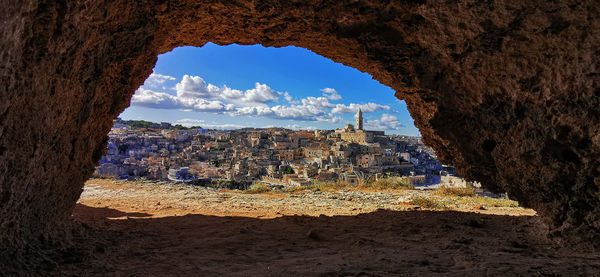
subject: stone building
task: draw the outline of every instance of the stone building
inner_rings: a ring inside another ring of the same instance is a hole
[[[352,124],[346,125],[344,129],[336,129],[335,132],[339,134],[341,139],[345,141],[351,142],[363,145],[373,143],[376,136],[383,136],[385,132],[381,131],[369,131],[363,130],[363,117],[361,109],[359,109],[356,115],[356,130]]]

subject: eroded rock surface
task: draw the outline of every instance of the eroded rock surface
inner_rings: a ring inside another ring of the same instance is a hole
[[[600,35],[599,6],[597,1],[458,1],[307,1],[303,0],[241,1],[10,1],[3,2],[0,47],[0,219],[1,244],[7,249],[68,235],[71,212],[86,180],[104,151],[112,121],[128,104],[133,92],[151,72],[159,54],[184,45],[201,46],[210,41],[219,44],[261,44],[265,46],[299,46],[371,74],[374,78],[396,90],[396,97],[405,99],[425,142],[434,148],[443,160],[456,166],[462,176],[480,181],[491,190],[508,192],[510,196],[538,212],[553,233],[577,241],[590,242],[599,235],[600,223],[600,154]]]

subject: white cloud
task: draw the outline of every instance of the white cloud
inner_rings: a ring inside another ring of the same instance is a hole
[[[137,105],[150,107],[157,108],[169,109],[173,109],[178,107],[176,97],[167,93],[161,92],[157,92],[147,89],[139,88],[135,93],[132,98],[131,103]]]
[[[333,104],[329,103],[328,99],[324,97],[308,97],[301,100],[301,105],[293,105],[287,106],[279,105],[271,107],[271,109],[278,118],[294,119],[301,120],[307,120],[316,119],[317,116],[325,115],[328,109],[334,106]]]
[[[316,121],[322,122],[335,123],[346,122],[345,120],[338,116],[335,116],[331,114],[326,114],[328,115],[324,115],[315,117]]]
[[[277,92],[265,84],[255,83],[255,88],[244,91],[230,88],[226,86],[220,87],[211,84],[207,84],[201,77],[197,76],[184,75],[181,81],[175,87],[177,93],[177,97],[182,98],[198,98],[218,100],[234,103],[241,106],[253,106],[260,105],[265,106],[266,103],[278,100],[281,93]]]
[[[175,85],[175,89],[177,93],[177,98],[190,99],[195,99],[199,98],[206,99],[215,99],[219,98],[221,90],[220,88],[211,84],[207,84],[201,77],[197,76],[184,75],[181,81]]]
[[[228,113],[234,116],[238,115],[255,116],[267,116],[278,119],[290,119],[306,121],[315,121],[338,122],[343,119],[339,117],[333,116],[327,112],[335,104],[331,104],[327,98],[323,97],[308,97],[301,100],[301,104],[289,105],[290,106],[282,105],[278,105],[270,107],[266,106],[242,107],[238,108],[234,111]]]
[[[177,109],[185,111],[195,111],[219,113],[224,113],[234,116],[249,116],[268,117],[276,119],[282,119],[334,123],[347,122],[334,114],[349,113],[354,113],[360,108],[365,112],[371,112],[381,110],[390,110],[390,106],[373,103],[361,104],[336,104],[329,102],[343,98],[332,88],[321,89],[322,95],[317,97],[311,96],[296,100],[287,92],[278,92],[270,88],[267,84],[255,83],[254,88],[243,91],[225,86],[219,87],[209,83],[199,76],[184,75],[181,80],[173,88],[175,95],[141,87],[137,90],[132,99],[132,104],[142,106],[166,109]],[[157,86],[176,79],[170,76],[153,73],[144,84]],[[288,103],[271,106],[273,102],[278,101],[281,95]]]
[[[183,126],[189,127],[194,126],[199,126],[205,123],[205,120],[187,118],[183,118],[176,121],[174,124],[180,124]]]
[[[181,81],[175,85],[176,96],[165,92],[159,92],[141,87],[137,90],[132,99],[132,103],[136,105],[167,109],[176,109],[215,112],[219,112],[234,111],[236,107],[240,106],[245,107],[257,107],[255,106],[267,107],[266,103],[278,100],[280,93],[275,91],[265,84],[255,83],[255,88],[244,91],[232,89],[228,87],[218,87],[214,85],[206,83],[201,77],[197,76],[184,75]],[[174,80],[174,77],[153,73],[145,83],[151,86],[156,86],[161,84],[168,80]]]
[[[199,98],[178,98],[177,100],[179,105],[185,107],[190,108],[196,111],[217,112],[230,111],[235,109],[235,106],[231,104],[224,104],[223,102],[216,100],[207,100]]]
[[[308,97],[301,100],[302,106],[306,107],[307,109],[311,109],[315,111],[319,111],[319,112],[326,108],[334,107],[334,104],[330,103],[328,99],[324,97]]]
[[[142,106],[164,109],[176,109],[200,111],[211,112],[219,112],[230,111],[234,109],[234,105],[230,104],[226,104],[220,101],[214,100],[208,100],[200,98],[182,97],[174,96],[170,94],[162,92],[157,92],[150,90],[139,88],[133,96],[132,99],[132,104]]]
[[[364,112],[372,112],[380,110],[390,110],[390,106],[377,104],[377,103],[370,102],[366,104],[358,104],[352,103],[348,105],[340,104],[336,104],[334,108],[330,111],[333,113],[355,113],[357,112],[359,108]]]
[[[239,90],[229,88],[225,86],[221,92],[221,99],[229,100],[242,106],[252,106],[259,105],[266,106],[265,103],[266,103],[278,100],[281,93],[275,91],[266,84],[261,84],[257,82],[254,88],[247,90],[243,92]]]
[[[366,129],[381,130],[398,130],[402,127],[404,127],[404,125],[403,124],[399,122],[397,117],[389,114],[382,114],[380,119],[368,121],[364,124]]]
[[[177,79],[171,76],[160,74],[153,72],[145,81],[143,86],[148,88],[151,89],[166,89],[163,85],[165,84],[164,83],[168,81],[173,81]]]
[[[297,124],[289,124],[285,126],[284,126],[266,125],[268,126],[260,127],[261,128],[284,128],[294,130],[315,130],[319,129],[313,126],[301,126]]]
[[[273,112],[269,107],[257,106],[255,107],[245,107],[237,108],[236,110],[229,113],[230,115],[235,116],[243,115],[250,116],[264,116],[273,114]]]
[[[296,100],[293,100],[293,98],[288,92],[284,92],[283,94],[284,98],[288,103],[293,104],[299,104],[300,102]]]
[[[181,125],[186,127],[199,126],[205,129],[231,130],[234,129],[248,128],[252,126],[239,125],[237,124],[211,124],[207,123],[203,120],[185,118],[183,119],[178,120],[173,124],[181,124]]]
[[[325,88],[320,90],[323,92],[323,96],[329,99],[330,100],[339,100],[342,98],[340,94],[338,94],[336,90],[332,88]]]

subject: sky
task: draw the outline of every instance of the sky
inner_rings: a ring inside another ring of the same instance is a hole
[[[189,126],[200,126],[211,129],[234,129],[246,127],[281,127],[293,129],[336,129],[355,122],[355,115],[359,107],[363,112],[365,130],[384,130],[388,134],[419,135],[404,102],[394,97],[394,90],[375,81],[370,75],[318,55],[306,49],[292,46],[278,48],[255,45],[249,46],[235,45],[221,46],[209,43],[202,47],[180,47],[160,55],[152,73],[141,87],[137,89],[128,108],[119,116],[126,120],[144,120],[156,122],[167,122]]]

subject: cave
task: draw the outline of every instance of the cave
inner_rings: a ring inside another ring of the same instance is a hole
[[[454,165],[462,177],[479,182],[490,191],[504,192],[523,205],[535,209],[548,229],[548,235],[570,245],[599,245],[600,223],[600,65],[600,11],[596,1],[532,1],[526,2],[465,0],[461,1],[226,1],[32,1],[7,2],[2,12],[0,120],[0,230],[4,258],[35,251],[35,245],[64,245],[79,228],[70,217],[84,183],[91,175],[97,162],[104,153],[112,121],[127,107],[134,92],[151,72],[158,55],[179,46],[201,46],[207,43],[303,47],[332,60],[368,73],[381,83],[394,89],[398,98],[405,100],[425,143],[434,148],[442,161]]]

